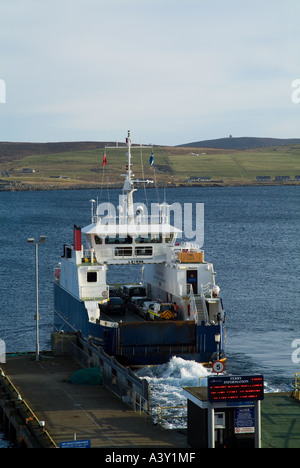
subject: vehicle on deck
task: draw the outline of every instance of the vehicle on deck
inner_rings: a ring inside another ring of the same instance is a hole
[[[121,295],[122,299],[126,302],[130,301],[133,297],[147,297],[146,290],[144,286],[137,284],[136,285],[132,284],[133,285],[123,285],[121,289]]]
[[[153,302],[148,305],[148,307],[144,307],[144,311],[145,317],[148,320],[175,320],[177,317],[177,310],[176,305],[172,303],[167,303]]]
[[[110,297],[109,301],[101,305],[101,311],[106,314],[108,315],[112,313],[113,314],[118,314],[125,315],[126,311],[126,305],[123,299],[119,297],[115,296],[117,297]]]
[[[142,297],[135,297],[133,296],[127,303],[127,310],[128,310],[134,313],[138,314],[140,313],[139,310],[143,306],[146,301],[151,301],[151,299],[150,298]]]

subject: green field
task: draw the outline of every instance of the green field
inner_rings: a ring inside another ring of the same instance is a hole
[[[0,164],[0,171],[8,170],[10,174],[9,180],[17,180],[27,183],[42,183],[47,184],[51,183],[62,184],[111,184],[121,182],[125,180],[119,176],[126,172],[127,159],[126,154],[127,150],[124,146],[117,149],[106,149],[107,164],[103,169],[102,164],[104,150],[93,150],[40,155],[27,156],[19,160],[15,160],[10,163],[5,162]],[[167,156],[162,148],[154,150],[155,162],[155,168],[149,167],[149,160],[152,150],[151,146],[148,148],[132,148],[132,161],[134,173],[136,178],[147,178],[163,180],[167,181],[172,171],[169,165]],[[30,168],[36,171],[32,174],[23,174],[23,168]]]
[[[155,182],[164,184],[173,183],[179,184],[183,183],[192,176],[206,176],[214,180],[222,180],[226,183],[254,183],[257,175],[270,176],[273,180],[275,176],[288,175],[291,179],[300,174],[300,144],[291,146],[276,147],[252,150],[247,151],[175,147],[150,147],[144,148],[132,147],[132,155],[133,171],[136,178],[152,178]],[[36,155],[31,155],[12,160],[0,161],[0,171],[9,171],[8,182],[18,181],[25,184],[38,185],[70,185],[114,184],[123,181],[119,174],[125,174],[127,161],[126,155],[127,147],[106,148],[107,164],[103,170],[102,161],[104,150],[98,150],[73,151],[61,153]],[[154,168],[149,166],[149,158],[153,150],[155,164]],[[23,174],[23,168],[31,168],[36,171],[31,174]]]
[[[300,175],[300,147],[296,147],[292,149],[285,148],[257,150],[241,151],[211,152],[211,150],[195,151],[199,156],[194,156],[191,152],[183,157],[179,154],[169,156],[170,162],[177,177],[185,179],[191,176],[208,176],[212,179],[221,179],[225,181],[241,180],[250,181],[254,181],[256,176],[263,175],[271,176],[272,179],[279,175],[289,175],[292,179],[296,175]]]

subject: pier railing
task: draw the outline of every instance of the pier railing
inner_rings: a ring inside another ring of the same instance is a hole
[[[187,411],[188,405],[163,406],[157,403],[156,410],[156,423],[160,426],[161,430],[166,429],[172,429],[176,426],[176,429],[186,429],[187,425],[187,420],[188,416]],[[198,386],[201,387],[207,387],[207,376],[199,377],[199,381]]]
[[[295,381],[294,392],[293,394],[294,398],[300,401],[300,373],[296,373],[295,376]]]
[[[16,432],[18,435],[18,444],[21,445],[23,438],[28,440],[27,434],[35,434],[34,438],[35,438],[42,448],[57,448],[56,444],[48,432],[44,427],[44,421],[39,420],[26,401],[20,394],[19,390],[14,385],[10,378],[5,374],[4,370],[0,367],[0,391],[1,401],[0,410],[3,423],[7,417],[9,427],[13,425]],[[23,424],[19,424],[21,420]]]
[[[176,423],[176,429],[179,429],[181,425],[182,428],[186,428],[187,412],[187,405],[169,406],[165,406],[157,405],[157,423],[162,430],[170,425],[171,428],[174,427],[174,420],[178,420],[181,421],[181,424]]]
[[[70,341],[70,353],[74,358],[78,362],[85,367],[99,367],[101,371],[103,379],[103,385],[119,397],[125,403],[138,413],[150,414],[150,390],[148,382],[144,379],[141,379],[132,372],[130,368],[125,368],[113,357],[108,355],[99,347],[89,341],[79,337],[78,340],[79,347]]]

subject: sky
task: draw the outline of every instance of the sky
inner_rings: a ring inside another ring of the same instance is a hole
[[[300,138],[300,0],[0,0],[0,141],[46,142],[69,141],[124,141],[130,128],[133,143],[175,145],[215,138],[251,136],[256,137]]]

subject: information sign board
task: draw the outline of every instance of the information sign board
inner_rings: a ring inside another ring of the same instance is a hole
[[[74,441],[70,441],[60,442],[60,448],[89,448],[91,447],[90,440],[72,440]]]
[[[218,402],[231,403],[263,400],[264,396],[264,380],[262,375],[254,375],[250,376],[236,376],[208,377],[208,402]]]
[[[255,426],[254,407],[248,407],[246,408],[235,408],[235,434],[252,433],[256,432],[255,431]]]

